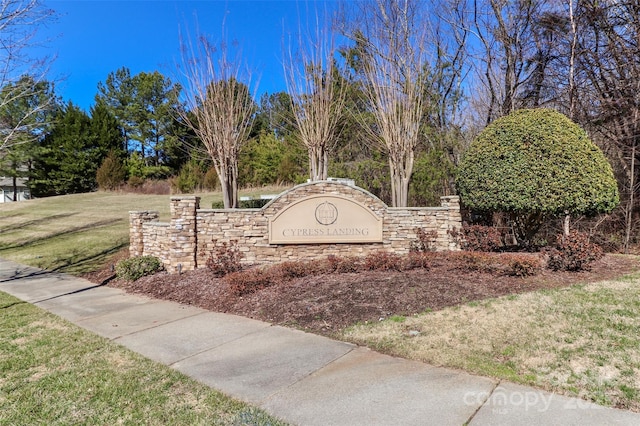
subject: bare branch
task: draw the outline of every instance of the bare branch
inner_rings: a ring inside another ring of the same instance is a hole
[[[28,48],[36,45],[36,32],[40,24],[52,18],[54,14],[53,10],[46,9],[39,0],[0,0],[0,110],[4,110],[10,106],[28,99],[39,99],[43,102],[32,104],[23,117],[17,120],[3,120],[0,124],[0,153],[15,144],[28,141],[25,135],[31,135],[34,139],[33,126],[42,126],[42,123],[37,123],[32,119],[51,107],[52,97],[44,96],[36,96],[40,82],[45,80],[49,58],[39,59],[30,58]],[[31,82],[33,87],[26,87],[24,82]]]
[[[361,3],[358,12],[362,19],[356,24],[356,30],[350,33],[362,50],[362,62],[367,88],[366,93],[375,121],[375,127],[367,127],[371,135],[388,154],[392,185],[392,206],[406,206],[408,202],[408,190],[414,162],[414,151],[419,141],[422,118],[425,112],[425,94],[428,88],[427,74],[429,67],[427,28],[426,22],[420,19],[419,2],[408,0],[376,0],[374,7],[370,2]]]
[[[243,67],[239,53],[234,57],[230,57],[230,46],[224,41],[214,44],[206,35],[199,34],[194,42],[189,36],[183,43],[182,71],[184,92],[186,97],[185,108],[180,111],[180,117],[186,124],[200,139],[212,161],[221,183],[225,208],[236,208],[238,203],[238,156],[241,148],[247,140],[255,114],[255,103],[250,92],[251,73]]]
[[[310,167],[310,177],[312,181],[327,179],[329,155],[335,147],[338,137],[337,129],[344,112],[346,93],[345,85],[340,83],[340,76],[334,56],[336,52],[333,35],[328,24],[320,25],[317,11],[315,32],[303,37],[303,30],[299,31],[297,45],[298,49],[295,54],[289,45],[284,66],[287,89],[291,99],[294,118],[302,143],[307,147]]]

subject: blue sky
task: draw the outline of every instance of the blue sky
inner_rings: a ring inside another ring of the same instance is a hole
[[[157,70],[174,81],[176,76],[175,65],[180,61],[179,32],[187,30],[194,34],[196,21],[202,32],[210,34],[215,41],[221,39],[223,18],[229,38],[238,41],[242,47],[243,58],[259,78],[258,93],[285,91],[282,67],[282,37],[288,38],[288,34],[297,30],[299,19],[305,20],[307,10],[315,11],[316,2],[301,0],[255,0],[251,1],[225,0],[195,1],[163,0],[132,1],[118,0],[105,1],[83,0],[45,0],[45,5],[57,12],[59,18],[40,31],[50,39],[47,49],[57,57],[51,68],[49,78],[56,81],[56,93],[66,101],[70,101],[88,111],[94,100],[98,83],[105,80],[109,73],[127,66],[133,75]],[[328,1],[329,8],[336,3]],[[321,2],[320,9],[326,6]]]

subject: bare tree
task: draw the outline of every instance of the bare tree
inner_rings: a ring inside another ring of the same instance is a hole
[[[362,2],[358,11],[360,19],[353,18],[357,29],[349,34],[360,48],[362,57],[362,65],[366,86],[365,92],[369,102],[375,125],[367,126],[371,137],[388,155],[391,179],[392,205],[398,207],[407,206],[410,179],[413,171],[415,150],[421,136],[421,125],[425,111],[425,95],[428,91],[428,62],[427,37],[428,32],[426,21],[421,19],[420,2],[409,0],[377,0],[373,2]]]
[[[41,90],[43,95],[38,97],[43,102],[31,103],[20,119],[9,122],[3,119],[0,123],[0,154],[11,146],[20,143],[28,142],[24,135],[33,133],[34,126],[42,126],[33,119],[50,108],[50,102],[54,99],[49,96],[44,96],[47,85],[37,84],[44,81],[50,58],[36,59],[29,55],[29,49],[37,44],[36,33],[39,26],[54,17],[54,12],[44,7],[40,0],[0,0],[0,109],[4,109],[13,104],[26,103],[26,99],[33,99],[34,91]],[[32,87],[25,86],[24,81],[33,81]]]
[[[199,138],[211,159],[221,184],[225,208],[236,208],[238,204],[238,156],[241,148],[247,140],[254,117],[256,108],[250,88],[251,84],[251,73],[243,67],[239,54],[233,58],[229,57],[229,45],[223,42],[216,45],[203,35],[199,35],[195,44],[189,37],[183,44],[182,70],[184,83],[185,107],[180,110],[180,117],[184,122]]]
[[[297,42],[298,50],[295,54],[289,46],[284,65],[284,70],[288,93],[291,99],[294,118],[300,139],[307,149],[309,158],[310,180],[327,180],[329,156],[335,147],[338,137],[338,125],[343,115],[346,96],[346,87],[342,83],[334,56],[336,52],[334,42],[334,35],[327,24],[321,26],[316,16],[316,27],[314,33],[309,33],[308,37],[303,37],[303,30],[299,31]]]
[[[585,1],[578,2],[577,19],[581,29],[577,41],[578,46],[577,67],[581,78],[578,79],[578,109],[582,121],[601,141],[601,145],[618,164],[623,173],[622,185],[622,194],[625,199],[625,228],[624,247],[627,252],[631,241],[633,227],[636,193],[640,189],[637,176],[637,158],[640,141],[640,3],[636,1],[615,2]]]
[[[540,76],[541,67],[531,67],[536,54],[534,27],[535,20],[540,17],[540,10],[544,4],[544,0],[474,0],[472,4],[473,10],[473,21],[470,25],[470,29],[479,41],[474,55],[476,59],[475,76],[477,86],[476,91],[480,96],[476,98],[476,102],[481,101],[486,124],[501,116],[506,115],[519,108],[523,107],[522,96],[526,83]]]

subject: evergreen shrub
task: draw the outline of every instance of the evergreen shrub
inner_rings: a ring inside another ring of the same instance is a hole
[[[480,225],[467,225],[465,224],[460,231],[456,230],[455,229],[448,232],[456,239],[463,250],[482,252],[490,252],[499,251],[503,245],[501,232],[496,227]]]
[[[157,257],[151,256],[137,256],[139,257],[134,257],[120,261],[116,266],[116,276],[118,279],[130,281],[135,281],[144,276],[151,275],[162,270],[163,266],[161,262]]]
[[[588,137],[585,131],[565,116],[551,109],[524,109],[496,120],[484,129],[473,142],[461,161],[456,182],[462,203],[467,207],[480,212],[506,212],[514,222],[517,241],[525,246],[531,244],[536,233],[547,218],[569,215],[579,216],[611,211],[619,202],[617,184],[610,165],[601,151]]]
[[[599,245],[590,242],[587,234],[573,230],[568,236],[558,235],[555,247],[548,248],[546,252],[548,256],[547,267],[555,271],[575,271],[590,270],[592,262],[601,259],[604,255],[603,251]]]
[[[172,191],[176,193],[192,193],[202,188],[203,186],[205,176],[200,166],[194,161],[189,161],[182,166],[177,176],[171,179],[171,183]]]
[[[124,183],[126,175],[126,170],[123,163],[114,151],[110,151],[96,172],[96,179],[98,186],[101,190],[113,190],[118,188]]]

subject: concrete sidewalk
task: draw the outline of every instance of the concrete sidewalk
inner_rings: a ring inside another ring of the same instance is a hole
[[[211,312],[202,309],[125,293],[117,289],[101,286],[67,275],[42,271],[0,259],[0,290],[47,310],[95,333],[113,340],[149,358],[165,364],[229,395],[253,404],[290,423],[304,425],[461,425],[467,423],[471,425],[640,425],[640,414],[602,407],[583,401],[474,375],[383,355],[354,345],[241,317]]]

